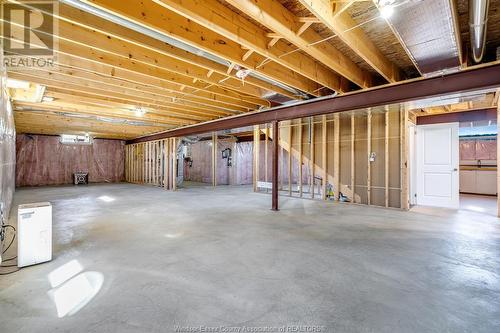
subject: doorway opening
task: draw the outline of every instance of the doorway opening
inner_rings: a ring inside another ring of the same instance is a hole
[[[410,150],[410,178],[410,201],[412,205],[448,208],[497,216],[497,199],[498,195],[497,176],[497,127],[496,110],[479,110],[453,113],[417,118],[416,124],[410,128],[410,136],[409,140]]]

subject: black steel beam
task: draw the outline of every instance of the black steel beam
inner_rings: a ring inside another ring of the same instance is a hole
[[[326,114],[367,108],[417,100],[425,98],[441,96],[455,93],[490,89],[500,87],[500,62],[492,65],[472,67],[466,70],[438,77],[414,79],[349,93],[333,97],[319,98],[298,104],[273,108],[259,112],[255,112],[189,126],[138,138],[128,141],[128,143],[136,143],[173,137],[179,137],[247,126]]]

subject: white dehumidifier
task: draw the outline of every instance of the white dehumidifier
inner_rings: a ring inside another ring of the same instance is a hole
[[[18,226],[17,230],[18,244],[18,267],[22,267],[36,264],[52,260],[52,205],[48,202],[35,203],[19,205],[18,210]]]

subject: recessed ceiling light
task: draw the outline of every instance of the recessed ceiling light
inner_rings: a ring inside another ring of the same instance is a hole
[[[44,96],[42,99],[43,102],[50,102],[54,101],[54,97],[50,96]]]

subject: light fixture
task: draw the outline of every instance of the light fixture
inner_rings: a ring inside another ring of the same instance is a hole
[[[383,6],[380,9],[381,17],[385,19],[387,19],[391,17],[393,15],[394,11],[394,7],[391,5],[388,4]]]
[[[141,107],[139,107],[135,109],[135,112],[136,116],[140,117],[144,116],[144,115],[146,112],[146,110]]]
[[[8,78],[6,84],[8,88],[17,89],[29,89],[30,85],[30,83],[26,81],[19,80]]]
[[[42,99],[43,102],[53,102],[55,98],[51,96],[44,96]]]
[[[396,0],[378,0],[378,5],[380,10],[380,14],[382,18],[387,19],[391,17],[394,13],[394,10],[396,6]]]

